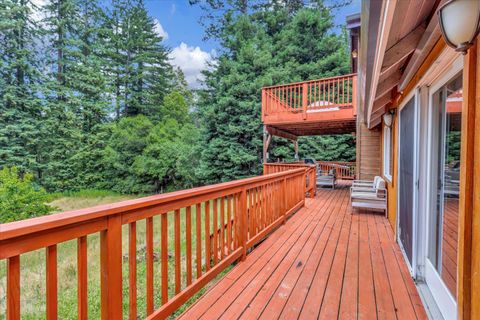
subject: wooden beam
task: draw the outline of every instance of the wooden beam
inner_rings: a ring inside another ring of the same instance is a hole
[[[373,108],[372,111],[373,113],[378,109],[392,102],[391,92],[389,91],[387,91],[387,93],[377,98],[374,102]]]
[[[416,48],[418,43],[426,29],[425,24],[421,24],[412,31],[406,36],[396,43],[396,44],[386,51],[383,62],[381,71],[381,75],[386,73],[393,69],[398,69],[405,60]]]
[[[383,96],[388,93],[394,88],[397,86],[402,75],[400,71],[398,71],[386,79],[382,79],[377,88],[376,92],[376,96],[379,97]],[[373,109],[372,107],[372,111],[373,113]]]
[[[266,126],[266,129],[268,133],[272,135],[277,136],[288,139],[294,141],[296,141],[298,137],[297,136],[286,131],[281,129],[275,128],[270,126]]]
[[[401,96],[398,100],[398,104],[401,104],[404,98],[415,88],[417,84],[420,80],[431,67],[432,65],[438,58],[442,52],[446,48],[446,44],[444,38],[440,38],[433,48],[428,54],[425,59],[420,66],[406,86],[401,90],[401,83],[402,79],[400,80],[399,87],[399,92],[401,92]]]
[[[441,32],[438,20],[438,16],[436,13],[437,9],[444,4],[448,0],[441,0],[434,11],[428,24],[426,29],[418,43],[418,44],[413,54],[404,71],[401,79],[399,85],[399,91],[405,91],[405,89],[412,79],[423,62],[433,49],[438,40],[441,38]]]

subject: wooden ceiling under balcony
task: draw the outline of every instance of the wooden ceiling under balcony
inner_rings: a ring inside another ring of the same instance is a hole
[[[268,87],[262,89],[262,121],[266,128],[267,132],[273,135],[293,140],[300,136],[339,134],[348,134],[356,131],[356,107],[355,103],[357,78],[355,74],[349,75]]]

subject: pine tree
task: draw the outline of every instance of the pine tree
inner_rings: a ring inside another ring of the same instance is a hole
[[[201,5],[213,8],[222,8],[222,16],[207,13],[210,23],[207,22],[207,37],[216,37],[222,45],[222,53],[212,71],[206,72],[206,88],[200,93],[199,110],[204,128],[204,142],[201,165],[198,171],[205,182],[225,181],[261,173],[262,150],[261,101],[261,86],[319,78],[327,76],[348,73],[348,58],[347,43],[342,35],[338,35],[333,32],[333,18],[330,9],[320,1],[306,8],[301,0],[283,1],[264,1],[250,2],[239,0],[237,1],[208,1]],[[351,160],[351,136],[338,138],[339,145],[346,148],[344,156],[324,147],[326,141],[335,147],[337,137],[319,137],[302,139],[301,152],[306,156],[314,154],[321,159],[339,156],[339,160]],[[276,138],[272,146],[274,158],[291,159],[293,155],[293,147],[291,143]],[[332,153],[327,155],[324,151]]]
[[[30,0],[5,0],[0,3],[0,167],[9,166],[17,166],[20,172],[34,171],[37,175],[41,175],[38,165],[39,122],[42,117],[42,109],[41,100],[38,93],[38,86],[40,82],[40,75],[36,44],[39,38],[38,29],[32,18],[32,9],[36,8]]]

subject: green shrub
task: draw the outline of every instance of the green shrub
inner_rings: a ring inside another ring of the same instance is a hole
[[[9,168],[5,167],[0,172],[0,223],[10,222],[47,214],[54,210],[54,208],[45,203],[50,199],[44,189],[35,187],[32,182],[33,174],[27,173],[20,175],[16,167]]]

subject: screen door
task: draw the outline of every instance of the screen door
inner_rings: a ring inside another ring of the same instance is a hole
[[[416,139],[416,111],[414,98],[411,98],[405,106],[400,110],[400,124],[399,133],[400,137],[399,142],[399,197],[398,202],[399,226],[399,239],[403,247],[404,252],[412,267],[413,267],[413,248],[414,234],[415,200],[416,183],[415,179]]]

